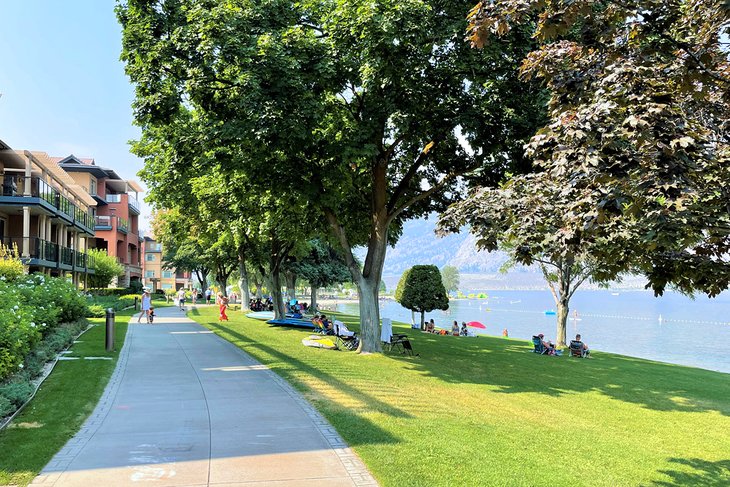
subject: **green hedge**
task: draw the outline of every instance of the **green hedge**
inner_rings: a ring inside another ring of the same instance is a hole
[[[91,288],[86,291],[94,296],[121,296],[129,293],[132,291],[128,288]]]
[[[76,321],[87,313],[87,303],[85,298],[66,278],[49,278],[41,274],[23,276],[11,281],[0,276],[0,352],[0,382],[22,367],[23,360],[44,336],[48,335],[61,323]]]
[[[36,345],[34,349],[25,356],[21,365],[13,375],[0,385],[0,419],[15,412],[31,396],[33,389],[32,381],[40,375],[46,363],[51,360],[61,351],[71,345],[75,337],[89,325],[84,319],[60,325],[53,329]]]

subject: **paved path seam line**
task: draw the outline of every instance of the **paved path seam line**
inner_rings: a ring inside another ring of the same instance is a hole
[[[166,329],[170,330],[170,334],[181,351],[182,352],[195,375],[201,390],[206,407],[206,413],[208,421],[208,447],[207,485],[210,485],[211,468],[212,460],[212,447],[213,443],[212,434],[212,422],[210,414],[210,408],[204,386],[200,378],[198,371],[191,361],[186,349],[182,345],[176,335],[172,332],[167,324],[164,325]],[[192,319],[191,321],[186,315],[184,319],[185,319],[195,323]]]
[[[355,485],[360,486],[378,486],[377,482],[360,458],[347,444],[328,421],[287,381],[264,364],[266,374],[270,375],[275,383],[281,387],[309,417],[317,430],[325,439],[338,457],[341,463]],[[255,364],[263,365],[244,350],[214,332],[214,335],[240,352]]]

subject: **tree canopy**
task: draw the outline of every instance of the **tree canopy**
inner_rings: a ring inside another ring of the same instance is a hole
[[[435,211],[460,198],[464,184],[495,184],[508,171],[524,171],[530,168],[521,146],[544,120],[545,99],[536,84],[519,84],[515,64],[533,47],[527,29],[514,29],[508,41],[484,50],[473,50],[462,40],[469,0],[319,0],[262,2],[178,0],[174,2],[126,0],[116,10],[123,29],[123,59],[136,89],[135,115],[148,149],[137,152],[148,159],[156,180],[147,182],[185,200],[185,175],[194,157],[202,161],[195,169],[206,171],[214,164],[224,177],[244,172],[257,192],[267,192],[284,200],[297,193],[319,212],[318,221],[327,222],[342,248],[351,274],[359,289],[363,351],[380,350],[377,297],[387,245],[397,240],[403,221]],[[352,247],[365,244],[368,253],[361,267],[353,257]],[[167,153],[166,163],[156,170],[154,160],[159,153]]]
[[[458,269],[454,266],[446,265],[441,270],[442,281],[447,293],[453,292],[457,292],[459,290],[460,280],[460,275]]]
[[[730,69],[727,37],[730,30],[730,4],[717,1],[693,1],[633,0],[618,2],[587,0],[547,2],[539,0],[511,0],[496,2],[481,2],[471,11],[469,35],[474,46],[491,47],[513,29],[531,26],[540,47],[523,58],[522,77],[542,80],[550,91],[549,122],[530,139],[526,153],[545,174],[519,182],[527,192],[550,193],[560,198],[556,208],[564,214],[553,239],[559,239],[562,255],[578,255],[587,249],[601,264],[601,278],[612,278],[627,270],[644,273],[655,292],[660,294],[670,284],[687,293],[700,291],[712,296],[726,289],[730,283],[730,192],[725,183],[730,175]],[[535,259],[546,250],[544,232],[519,232],[514,243],[523,260]],[[523,225],[534,225],[536,220],[528,218]],[[494,240],[482,244],[493,248]],[[490,231],[484,238],[493,239]]]
[[[113,279],[124,275],[124,266],[120,264],[115,256],[108,255],[107,251],[103,249],[89,249],[88,252],[94,261],[94,274],[88,274],[88,285],[93,288],[103,288],[107,287],[112,283]]]
[[[404,273],[396,291],[396,300],[404,307],[413,311],[421,313],[420,325],[422,329],[424,322],[424,313],[432,311],[436,309],[445,310],[449,308],[449,300],[443,285],[441,275],[437,266],[431,265],[416,265]]]

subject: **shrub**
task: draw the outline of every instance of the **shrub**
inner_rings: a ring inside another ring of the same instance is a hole
[[[0,418],[8,416],[14,412],[17,408],[7,399],[1,396],[0,397]]]
[[[127,288],[91,288],[87,291],[94,296],[120,296],[128,293],[131,291]]]
[[[23,360],[44,335],[48,334],[62,322],[72,322],[86,314],[86,300],[66,278],[49,278],[41,274],[34,275],[19,277],[14,281],[0,280],[0,294],[3,298],[0,302],[0,381],[19,368]]]
[[[4,245],[5,244],[0,243],[0,279],[12,281],[23,275],[25,271],[24,265],[20,259],[17,245],[13,244],[12,248]]]
[[[109,285],[115,277],[121,276],[124,272],[124,268],[117,260],[115,256],[109,256],[105,250],[101,249],[90,249],[88,254],[94,258],[95,273],[88,276],[90,286],[98,288],[103,288]]]
[[[1,386],[0,387],[0,397],[4,397],[6,399],[18,409],[31,395],[33,390],[31,383],[24,381],[14,381]]]

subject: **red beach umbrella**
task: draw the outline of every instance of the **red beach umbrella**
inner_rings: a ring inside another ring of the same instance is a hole
[[[472,321],[467,323],[467,326],[482,329],[486,329],[486,326],[483,324],[479,322],[475,321]]]

